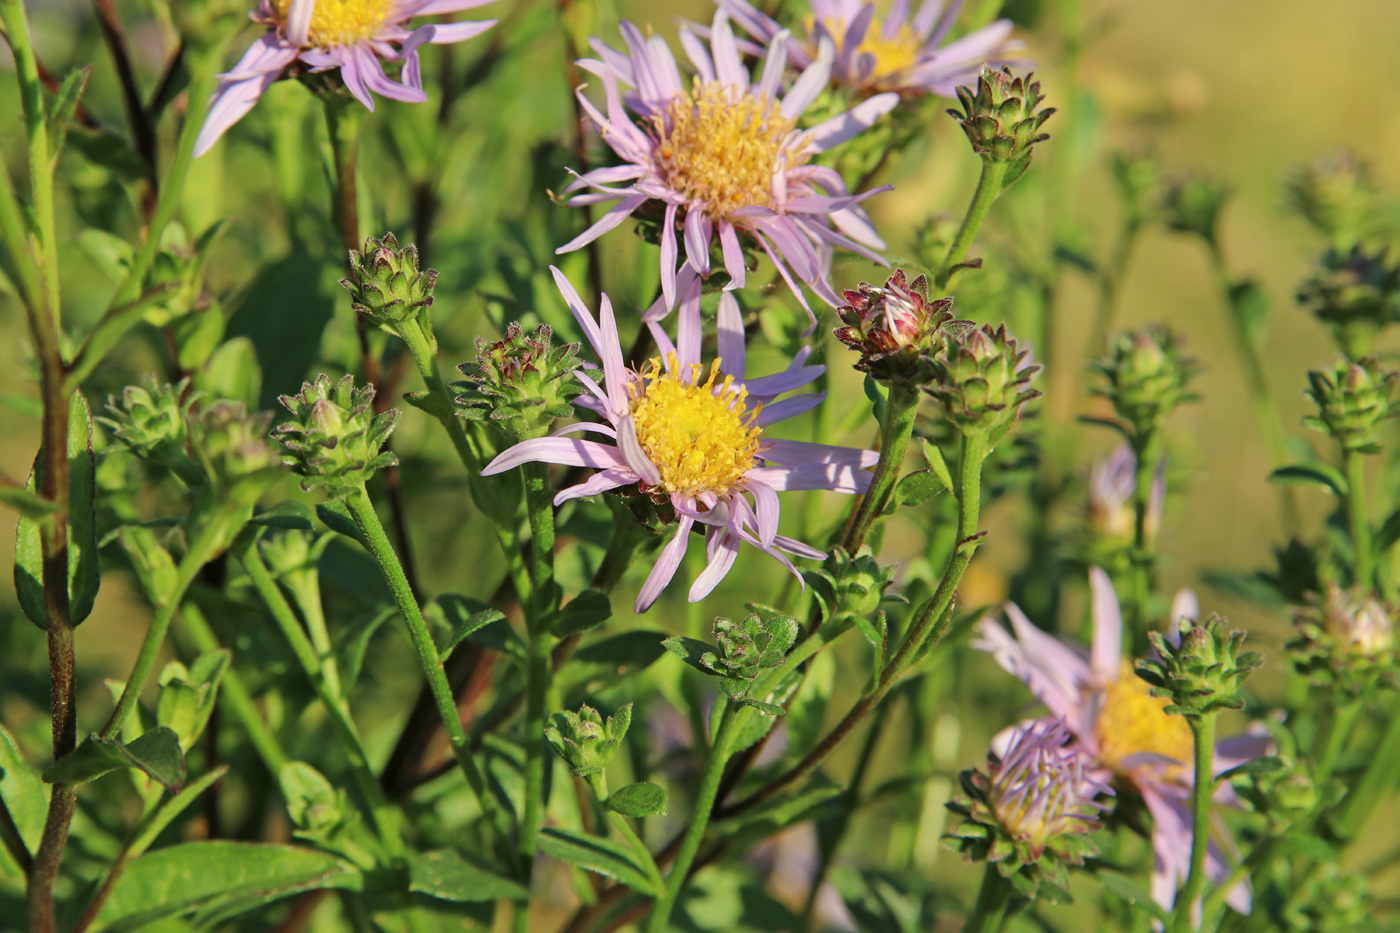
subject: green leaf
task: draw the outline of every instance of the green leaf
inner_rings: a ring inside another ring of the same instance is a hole
[[[505,614],[476,600],[454,594],[445,594],[437,597],[427,608],[429,614],[448,627],[450,633],[439,652],[440,660],[445,661],[457,645],[487,625],[504,620]]]
[[[158,542],[155,532],[148,526],[125,526],[117,530],[117,539],[127,553],[131,566],[148,597],[156,605],[163,605],[173,596],[178,580],[178,568],[168,550]]]
[[[424,412],[437,419],[450,419],[456,417],[452,404],[446,399],[435,393],[423,391],[405,393],[404,399],[408,404]]]
[[[37,523],[57,510],[56,504],[44,499],[32,490],[13,484],[6,480],[0,480],[0,502],[17,512],[21,517]]]
[[[712,666],[706,665],[703,660],[706,656],[717,659],[718,655],[716,648],[705,642],[682,636],[672,636],[660,642],[665,649],[682,660],[688,665],[709,676],[715,676],[716,673]]]
[[[56,164],[65,140],[69,126],[85,88],[91,72],[91,65],[71,70],[65,77],[56,94],[47,119],[50,150],[53,154],[51,158],[51,167]]]
[[[163,918],[202,912],[222,912],[225,917],[305,891],[330,888],[361,890],[363,879],[357,868],[331,854],[303,847],[217,840],[178,844],[146,854],[125,869],[90,929],[97,933],[130,933]]]
[[[1328,489],[1338,496],[1343,497],[1347,496],[1348,484],[1340,470],[1320,462],[1307,464],[1296,464],[1278,468],[1270,474],[1268,481],[1279,484],[1303,484],[1320,486]]]
[[[96,228],[89,227],[80,233],[78,239],[79,246],[108,279],[117,284],[124,282],[134,258],[134,249],[127,240],[112,233]]]
[[[1132,442],[1132,436],[1131,429],[1126,425],[1115,420],[1088,416],[1080,416],[1077,420],[1082,423],[1094,425],[1110,429],[1118,433],[1126,440]]]
[[[1152,898],[1149,891],[1135,880],[1117,872],[1109,871],[1098,871],[1095,876],[1104,889],[1131,905],[1140,908],[1155,919],[1163,923],[1170,923],[1170,917]]]
[[[473,631],[467,638],[473,642],[501,653],[523,659],[526,654],[526,645],[506,619],[502,617]]]
[[[1249,761],[1221,773],[1216,777],[1217,782],[1227,781],[1236,776],[1272,773],[1283,769],[1285,765],[1278,757],[1268,756]]]
[[[20,836],[32,854],[36,851],[42,837],[48,803],[47,795],[39,776],[26,763],[18,746],[11,734],[0,725],[0,797],[8,811]]]
[[[82,784],[119,768],[136,768],[174,793],[179,793],[186,779],[186,766],[175,731],[161,725],[127,744],[94,733],[82,742],[73,752],[49,766],[43,773],[43,780],[48,783]]]
[[[96,478],[92,444],[92,425],[89,407],[81,392],[75,392],[70,403],[68,444],[69,472],[69,507],[68,538],[70,622],[76,626],[91,613],[100,584],[96,530],[95,497]],[[18,598],[25,615],[39,628],[47,630],[47,615],[42,578],[42,546],[39,522],[21,517],[16,534],[14,580]],[[41,450],[26,487],[33,494],[39,487],[39,468],[44,455]]]
[[[593,683],[604,682],[612,687],[623,679],[645,669],[667,652],[662,643],[666,633],[653,630],[634,630],[605,638],[581,648],[570,663],[560,673],[559,682],[562,689]]]
[[[953,477],[940,448],[926,439],[920,436],[919,441],[922,453],[931,473],[940,481],[946,491],[955,492]]]
[[[946,489],[942,480],[931,471],[918,471],[907,475],[897,484],[888,512],[892,512],[903,506],[918,507]]]
[[[610,877],[646,895],[657,895],[658,890],[643,868],[636,863],[628,847],[612,840],[551,827],[543,830],[539,836],[541,850],[554,859]]]
[[[308,504],[295,500],[286,500],[256,515],[246,523],[250,525],[279,529],[298,530],[309,531],[313,529],[313,510]]]
[[[818,773],[797,793],[775,799],[722,821],[718,825],[727,835],[743,831],[754,831],[766,835],[811,817],[815,810],[845,792],[845,786],[834,782],[823,774]]]
[[[160,676],[161,691],[157,702],[157,723],[173,729],[182,748],[191,748],[203,732],[213,711],[219,684],[231,661],[231,652],[226,649],[218,649],[202,655],[187,669],[176,661],[168,664]]]
[[[1373,549],[1377,557],[1383,554],[1400,540],[1400,510],[1396,510],[1390,514],[1380,528],[1373,541]]]
[[[605,803],[607,807],[623,815],[638,818],[666,814],[667,792],[658,785],[648,782],[642,782],[625,786],[611,794]]]
[[[70,125],[66,142],[97,166],[108,169],[124,181],[133,182],[143,179],[147,173],[146,163],[131,145],[120,135],[109,130],[89,128],[81,125]]]
[[[213,398],[220,398],[243,402],[252,411],[261,407],[262,374],[257,353],[252,340],[247,337],[236,337],[225,342],[212,354],[202,370],[194,375],[193,381],[196,388]]]
[[[743,697],[736,700],[740,705],[752,707],[762,713],[775,717],[784,715],[785,711],[783,707],[779,705],[762,702],[748,697]]]
[[[563,608],[553,628],[555,635],[561,638],[588,631],[602,624],[612,615],[611,603],[607,595],[598,590],[590,588],[582,592]]]
[[[332,499],[317,504],[315,508],[317,516],[329,529],[364,545],[358,525],[355,522],[343,500],[337,499]]]
[[[410,891],[453,902],[482,902],[500,899],[521,900],[529,897],[528,889],[517,881],[498,872],[453,849],[443,849],[428,852],[414,853],[409,858]]]

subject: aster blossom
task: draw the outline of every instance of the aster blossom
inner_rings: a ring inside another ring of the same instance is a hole
[[[810,0],[811,15],[805,18],[801,35],[785,35],[790,65],[802,69],[817,58],[823,42],[831,42],[835,50],[831,79],[836,86],[861,96],[891,91],[905,97],[932,95],[952,98],[958,86],[974,83],[983,65],[1023,64],[1023,60],[1015,55],[1024,45],[1010,36],[1015,25],[1008,19],[1000,19],[953,41],[947,41],[962,5],[960,0],[945,5],[941,0],[925,0],[911,16],[910,0],[895,0],[881,19],[876,3],[869,0]],[[781,25],[746,0],[715,0],[757,42],[768,43],[786,32]]]
[[[745,286],[744,239],[760,247],[810,315],[800,281],[834,307],[841,303],[829,280],[833,249],[839,246],[885,264],[878,252],[886,247],[858,204],[888,187],[852,195],[837,171],[811,162],[811,158],[858,135],[897,104],[898,95],[880,94],[833,118],[801,131],[796,122],[827,85],[836,51],[830,43],[783,92],[788,53],[784,35],[768,45],[757,82],[744,65],[726,13],[718,11],[707,44],[684,26],[679,39],[697,73],[686,82],[669,46],[659,36],[645,37],[630,21],[621,23],[625,54],[595,39],[592,45],[602,60],[582,59],[577,64],[602,80],[606,115],[579,91],[581,105],[621,162],[580,175],[564,190],[572,207],[617,200],[595,225],[556,251],[561,254],[583,247],[644,208],[660,215],[662,297],[646,313],[646,320],[660,320],[681,302],[683,315],[699,317],[700,280],[712,274],[711,249],[717,239],[730,290]]]
[[[610,301],[604,294],[596,321],[566,277],[552,267],[557,286],[602,364],[602,385],[583,369],[576,373],[588,391],[573,403],[606,419],[571,424],[546,437],[522,441],[498,455],[482,472],[493,475],[531,461],[596,468],[594,476],[555,495],[555,504],[630,486],[673,508],[678,525],[636,597],[636,612],[649,608],[673,578],[689,546],[692,528],[703,526],[709,562],[688,591],[691,602],[705,598],[729,571],[743,543],[758,548],[798,575],[788,556],[821,559],[825,553],[777,533],[780,514],[778,492],[822,489],[848,493],[866,492],[879,454],[874,451],[769,438],[767,427],[811,409],[825,400],[825,392],[776,399],[815,380],[825,368],[804,365],[809,352],[805,349],[783,373],[745,380],[746,349],[738,303],[728,294],[721,296],[718,319],[718,356],[706,375],[700,361],[701,330],[682,326],[675,344],[657,325],[650,325],[661,354],[636,370],[627,369]],[[610,443],[561,436],[579,432],[602,434]]]
[[[1193,737],[1186,719],[1163,712],[1169,701],[1151,695],[1149,685],[1135,675],[1130,661],[1123,656],[1123,626],[1119,603],[1108,575],[1098,567],[1091,568],[1093,639],[1090,651],[1062,641],[1038,629],[1013,603],[1004,608],[1014,636],[993,619],[983,619],[975,646],[990,653],[1002,667],[1022,680],[1056,720],[1060,718],[1099,770],[1137,792],[1153,818],[1152,841],[1155,861],[1150,884],[1153,899],[1167,911],[1172,908],[1178,886],[1189,875],[1192,838]],[[1268,753],[1268,735],[1252,731],[1216,742],[1212,776]],[[1208,876],[1219,885],[1231,872],[1221,849],[1212,840],[1206,862]],[[1225,901],[1239,913],[1249,913],[1252,895],[1246,880],[1229,889]],[[1171,619],[1198,617],[1195,596],[1183,590],[1173,602]],[[1215,803],[1234,806],[1238,799],[1227,781],[1214,792]]]
[[[495,20],[408,26],[414,17],[454,13],[484,5],[495,0],[261,0],[249,17],[268,30],[247,51],[231,71],[223,74],[211,99],[209,114],[193,149],[196,156],[206,153],[230,127],[248,113],[266,91],[291,68],[300,67],[313,74],[337,69],[346,89],[371,112],[375,108],[373,94],[408,102],[425,102],[418,49],[425,44],[451,44],[473,38],[496,24]],[[402,62],[401,81],[394,81],[386,75],[383,62]]]

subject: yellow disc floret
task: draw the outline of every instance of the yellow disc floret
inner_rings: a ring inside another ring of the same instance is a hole
[[[776,103],[765,96],[696,78],[691,93],[674,98],[664,118],[658,117],[655,122],[658,139],[656,158],[669,187],[691,200],[704,203],[704,212],[713,220],[726,219],[736,209],[753,206],[776,207],[773,182],[776,172],[807,162],[806,152],[784,146],[796,123],[782,116]]]
[[[326,48],[349,45],[374,37],[387,22],[395,5],[395,0],[316,0],[308,31],[307,47]],[[274,0],[279,20],[285,24],[292,0]]]
[[[1136,676],[1130,663],[1124,660],[1119,680],[1105,687],[1102,707],[1096,728],[1096,737],[1100,746],[1099,758],[1106,765],[1118,771],[1123,760],[1133,755],[1151,753],[1186,764],[1193,758],[1193,737],[1185,718],[1164,713],[1164,709],[1169,703],[1168,699],[1151,696],[1149,685]]]
[[[654,358],[641,369],[640,380],[632,389],[631,411],[640,445],[660,474],[659,489],[690,496],[705,492],[726,493],[740,483],[748,470],[754,466],[762,431],[754,422],[761,406],[747,404],[747,390],[733,387],[734,376],[722,376],[716,359],[705,382],[701,383],[702,365],[680,366],[674,354],[669,355],[670,373],[666,372],[660,358]]]

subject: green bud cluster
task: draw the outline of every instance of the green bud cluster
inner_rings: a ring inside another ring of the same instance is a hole
[[[564,711],[554,713],[544,731],[546,739],[555,751],[569,766],[573,774],[581,777],[601,773],[617,752],[630,726],[632,705],[628,703],[605,721],[597,711],[586,705],[581,706],[578,712]]]
[[[945,329],[941,353],[933,359],[934,380],[926,389],[943,407],[949,420],[965,434],[987,434],[994,444],[1011,429],[1024,405],[1043,394],[1028,387],[1042,367],[1028,362],[1030,351],[1020,349],[1016,340],[1009,336],[1004,325],[994,329],[989,324],[977,329]]]
[[[1308,874],[1302,892],[1288,898],[1282,912],[1283,929],[1290,933],[1363,933],[1379,929],[1375,920],[1377,908],[1366,873],[1346,869],[1336,862],[1319,863],[1317,870]]]
[[[962,127],[974,149],[985,161],[1010,163],[1005,183],[1013,181],[1023,173],[1030,163],[1035,145],[1049,139],[1049,135],[1040,132],[1041,127],[1055,112],[1055,108],[1040,108],[1045,96],[1040,94],[1040,83],[1031,80],[1031,73],[1023,77],[1014,76],[1008,66],[997,71],[985,65],[978,79],[976,91],[966,87],[956,88],[963,111],[947,110]]]
[[[1152,685],[1152,695],[1172,700],[1172,704],[1163,709],[1167,713],[1192,719],[1224,710],[1244,708],[1244,700],[1239,691],[1239,684],[1263,663],[1261,654],[1240,651],[1246,636],[1243,631],[1226,629],[1225,619],[1213,615],[1203,623],[1187,619],[1180,619],[1177,642],[1170,641],[1159,632],[1148,633],[1158,658],[1139,661],[1136,669],[1138,676]]]
[[[273,434],[292,455],[282,461],[303,477],[302,488],[323,487],[331,496],[344,496],[355,490],[376,472],[397,463],[395,455],[381,449],[398,423],[400,412],[392,409],[377,415],[373,411],[374,388],[369,385],[356,387],[352,376],[347,375],[333,385],[328,375],[322,374],[313,382],[303,384],[301,394],[279,398],[295,419],[278,427]]]
[[[841,547],[833,548],[820,569],[804,573],[804,578],[812,587],[814,596],[821,606],[827,625],[839,626],[844,622],[867,618],[879,610],[882,604],[900,599],[885,593],[894,582],[895,567],[880,565],[866,545],[854,557]]]
[[[1130,222],[1139,224],[1159,207],[1159,195],[1163,182],[1160,164],[1153,154],[1143,151],[1121,151],[1113,154],[1110,164],[1112,175]]]
[[[268,442],[269,429],[272,419],[272,412],[249,413],[242,402],[219,400],[201,409],[189,423],[191,443],[198,461],[216,485],[226,489],[242,487],[252,480],[260,493],[279,470],[279,458]]]
[[[1307,394],[1318,407],[1318,416],[1306,416],[1302,423],[1334,438],[1345,452],[1374,453],[1381,451],[1379,430],[1383,422],[1395,417],[1400,411],[1392,406],[1392,398],[1400,373],[1383,368],[1376,359],[1367,357],[1355,363],[1344,358],[1338,360],[1331,371],[1310,371]]]
[[[511,322],[503,340],[492,342],[478,337],[476,362],[458,367],[466,377],[466,382],[455,384],[461,416],[469,420],[493,420],[514,442],[544,436],[555,420],[572,413],[571,400],[584,391],[574,372],[579,367],[578,342],[552,347],[552,329],[543,323],[530,333],[525,333],[517,322]]]
[[[1398,611],[1361,588],[1345,590],[1330,582],[1324,595],[1295,610],[1294,618],[1297,635],[1287,646],[1296,668],[1316,685],[1337,688],[1349,694],[1371,694],[1379,686],[1394,687],[1398,678],[1393,619]]]
[[[1163,205],[1166,222],[1171,229],[1182,232],[1195,234],[1211,244],[1216,243],[1220,216],[1231,194],[1229,187],[1219,180],[1206,177],[1190,177],[1177,180],[1167,188]]]
[[[721,688],[728,697],[774,714],[782,710],[747,698],[750,688],[761,672],[780,666],[796,641],[800,628],[794,619],[771,612],[753,613],[740,623],[724,618],[717,618],[714,625],[714,634],[719,650],[703,642],[683,637],[672,637],[663,641],[664,647],[700,671],[721,677]]]
[[[1302,283],[1296,295],[1297,302],[1312,312],[1330,331],[1346,354],[1354,359],[1367,354],[1376,334],[1400,319],[1400,263],[1390,264],[1386,247],[1369,253],[1361,245],[1355,245],[1345,253],[1330,247],[1319,259],[1315,273]]]
[[[367,237],[362,251],[350,250],[349,257],[354,279],[342,279],[340,284],[352,293],[353,299],[352,307],[376,325],[393,334],[407,321],[416,320],[427,332],[429,311],[433,302],[433,291],[437,276],[435,269],[420,273],[417,247],[411,244],[401,249],[393,234],[386,234],[382,241]]]
[[[933,355],[942,348],[941,333],[943,325],[952,320],[953,298],[929,299],[927,276],[920,275],[909,283],[903,270],[896,270],[882,288],[862,282],[857,290],[844,290],[846,304],[836,310],[845,326],[836,329],[833,334],[849,348],[861,354],[855,369],[869,374],[878,381],[914,391],[931,381],[934,375]]]
[[[106,416],[96,419],[108,429],[113,438],[143,460],[170,467],[174,460],[187,460],[185,449],[188,438],[188,420],[192,404],[199,398],[199,393],[190,391],[188,378],[173,385],[159,383],[153,374],[141,377],[140,384],[124,387],[120,399],[109,395]]]
[[[1296,174],[1288,183],[1290,201],[1295,210],[1319,232],[1343,248],[1358,243],[1378,202],[1378,193],[1366,165],[1360,162],[1352,152],[1344,150],[1319,159]]]
[[[1105,377],[1108,385],[1091,389],[1092,393],[1110,399],[1120,419],[1127,423],[1130,437],[1139,442],[1159,432],[1174,409],[1182,403],[1196,400],[1197,396],[1185,390],[1198,369],[1195,360],[1185,355],[1182,342],[1164,327],[1154,326],[1141,331],[1123,333],[1116,336],[1105,355],[1091,364],[1091,368]]]

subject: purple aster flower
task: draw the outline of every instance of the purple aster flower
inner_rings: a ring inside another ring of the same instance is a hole
[[[346,88],[369,110],[374,111],[372,92],[397,100],[420,103],[428,100],[422,86],[418,49],[426,43],[449,44],[470,39],[495,25],[495,20],[423,25],[411,30],[407,24],[414,17],[453,13],[484,5],[495,0],[261,0],[250,18],[267,28],[266,34],[256,40],[232,70],[222,75],[211,100],[209,114],[194,147],[196,157],[208,151],[229,127],[242,118],[289,67],[298,64],[313,73],[337,69]],[[401,81],[391,80],[384,72],[383,61],[403,62]]]
[[[1149,686],[1135,675],[1130,661],[1123,656],[1123,625],[1117,598],[1108,575],[1098,567],[1091,568],[1093,643],[1089,651],[1056,639],[1033,625],[1013,603],[1004,608],[1015,636],[991,619],[980,622],[978,648],[990,652],[1004,669],[1020,678],[1056,719],[1061,719],[1093,761],[1139,793],[1153,818],[1152,842],[1155,856],[1151,884],[1152,898],[1165,909],[1171,910],[1178,886],[1189,873],[1192,827],[1190,804],[1192,786],[1193,736],[1184,718],[1163,712],[1168,700],[1151,696]],[[1214,765],[1215,775],[1268,753],[1269,737],[1258,730],[1217,741]],[[1207,859],[1208,876],[1219,884],[1231,873],[1226,859],[1213,840]],[[1241,914],[1250,912],[1251,890],[1246,880],[1230,889],[1226,902]],[[1198,617],[1195,596],[1182,590],[1174,601],[1170,618]],[[1226,781],[1215,792],[1215,801],[1226,806],[1237,803],[1236,794]],[[1232,848],[1233,842],[1221,828],[1220,843]]]
[[[700,362],[701,331],[684,319],[675,345],[656,324],[649,325],[662,353],[634,372],[626,367],[610,301],[604,294],[596,321],[566,277],[552,267],[556,283],[602,364],[602,386],[583,370],[576,373],[589,391],[574,403],[603,416],[605,422],[582,422],[564,427],[549,437],[527,440],[501,453],[482,472],[490,476],[532,460],[598,469],[587,481],[557,493],[555,504],[629,485],[674,508],[678,525],[636,598],[636,612],[646,611],[669,584],[687,550],[694,525],[705,526],[708,564],[690,588],[691,602],[706,597],[733,566],[742,542],[758,548],[798,575],[787,555],[819,559],[825,554],[779,533],[779,492],[822,489],[848,493],[866,492],[878,454],[874,451],[768,438],[767,427],[812,409],[823,401],[826,393],[803,394],[775,402],[779,396],[813,382],[825,367],[804,365],[810,350],[803,350],[786,371],[757,379],[744,379],[746,353],[741,316],[734,297],[722,295],[718,315],[718,356],[706,376]],[[604,435],[610,443],[559,436],[586,431]]]
[[[1090,474],[1088,486],[1088,512],[1089,524],[1096,533],[1108,539],[1130,541],[1134,538],[1135,518],[1133,499],[1136,483],[1136,458],[1130,446],[1122,443],[1106,457],[1095,462]],[[1158,463],[1149,497],[1146,519],[1147,539],[1154,539],[1160,526],[1165,497],[1165,458]]]
[[[1026,60],[1013,55],[1024,45],[1011,37],[1013,22],[1003,18],[944,45],[963,3],[956,0],[945,7],[942,0],[925,0],[910,19],[910,0],[895,0],[883,21],[877,16],[876,3],[865,0],[810,0],[811,15],[805,18],[803,35],[791,36],[779,24],[745,0],[715,0],[748,34],[761,43],[771,43],[781,35],[786,41],[790,64],[803,69],[818,58],[823,41],[830,41],[836,50],[831,77],[833,83],[860,96],[892,91],[906,97],[928,94],[952,98],[958,85],[972,85],[983,66],[1022,65]]]
[[[691,81],[684,80],[672,51],[660,37],[647,38],[630,22],[621,23],[626,55],[594,39],[601,60],[583,59],[578,64],[601,79],[606,100],[606,117],[579,91],[579,101],[622,163],[580,175],[565,190],[573,207],[618,200],[594,226],[556,251],[563,254],[588,244],[646,205],[661,214],[661,299],[647,312],[646,320],[659,320],[676,307],[678,298],[692,292],[696,300],[683,305],[683,314],[699,316],[698,291],[688,286],[711,273],[711,248],[717,238],[730,289],[743,287],[747,273],[741,235],[763,249],[809,314],[811,310],[797,281],[801,281],[834,307],[842,302],[829,282],[833,247],[840,246],[887,265],[877,251],[885,247],[858,204],[887,186],[853,196],[836,170],[810,162],[812,157],[854,137],[896,106],[898,95],[880,94],[829,120],[799,132],[796,121],[827,85],[835,53],[830,43],[782,94],[788,50],[783,36],[770,42],[757,83],[743,64],[725,12],[716,13],[708,46],[684,26],[679,38],[697,73]],[[633,88],[624,97],[619,85]]]

